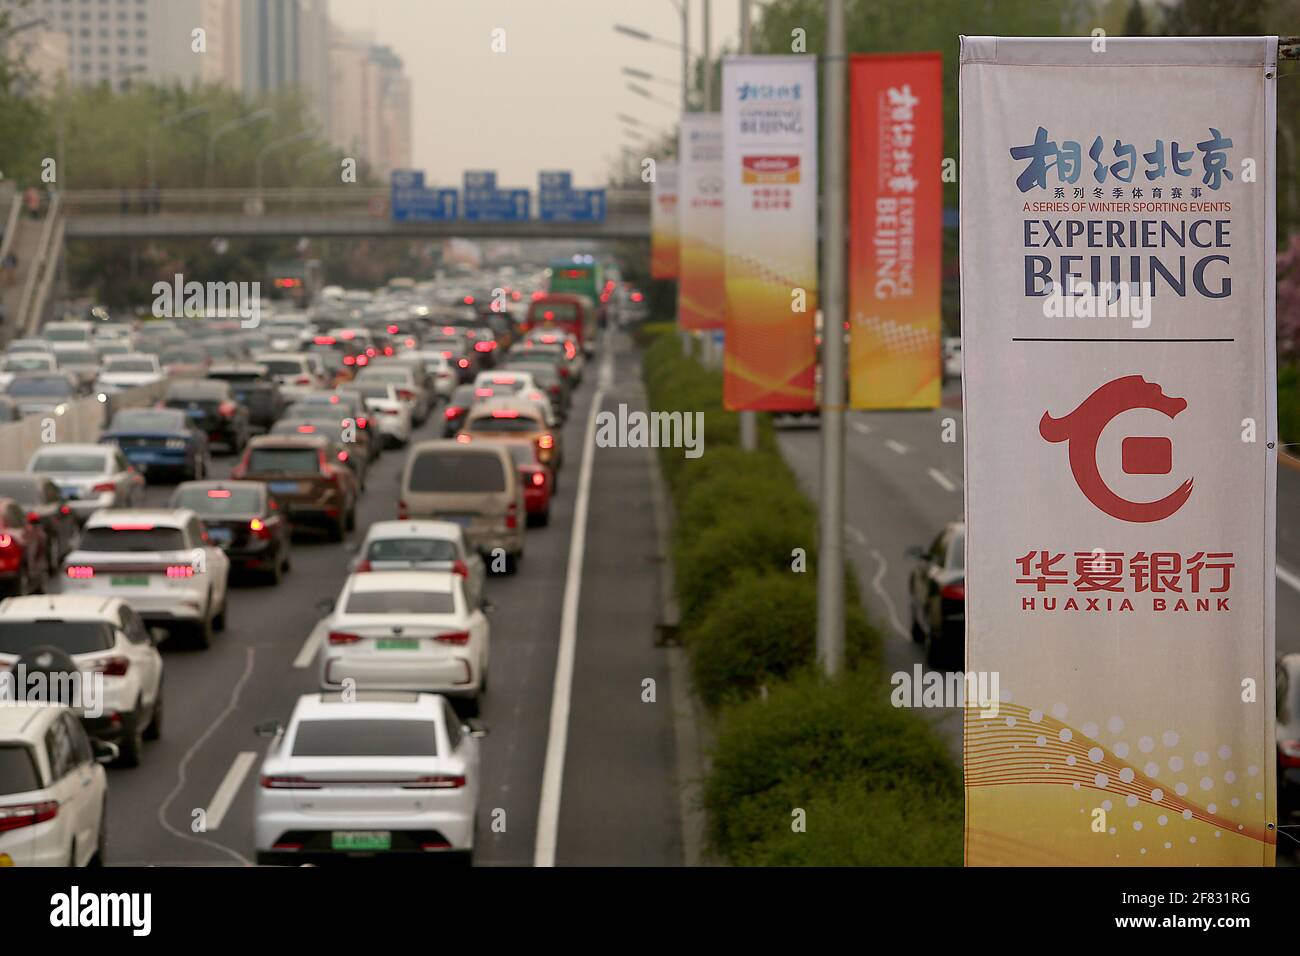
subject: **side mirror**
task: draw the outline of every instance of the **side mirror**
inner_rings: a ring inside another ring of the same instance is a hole
[[[922,548],[918,546],[909,546],[904,552],[906,556],[918,560],[924,559],[924,552]]]
[[[490,732],[488,726],[477,718],[468,718],[463,725],[463,731],[473,738],[482,738],[487,736]]]
[[[165,628],[159,627],[149,628],[149,633],[151,642],[154,646],[158,646],[169,637],[169,633]]]
[[[254,727],[255,734],[260,737],[272,738],[277,737],[283,732],[283,728],[279,721],[273,720],[267,720],[256,723]]]
[[[120,757],[120,750],[117,744],[91,737],[91,744],[92,752],[95,762],[99,764],[109,764],[115,762]]]
[[[494,611],[497,607],[488,598],[484,597],[481,601],[480,608],[485,613],[489,613]]]

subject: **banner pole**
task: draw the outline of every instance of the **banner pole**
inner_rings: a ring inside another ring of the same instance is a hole
[[[843,668],[845,636],[844,569],[844,435],[845,375],[844,343],[845,213],[846,66],[844,0],[826,0],[826,44],[824,56],[825,118],[823,148],[825,169],[824,178],[822,268],[823,311],[821,411],[821,483],[819,533],[817,651],[826,675],[834,678]]]
[[[755,411],[740,411],[739,416],[740,444],[743,450],[754,452],[757,448],[757,421]],[[740,47],[742,55],[748,55],[752,52],[751,39],[751,26],[752,22],[750,0],[739,0],[740,12]]]

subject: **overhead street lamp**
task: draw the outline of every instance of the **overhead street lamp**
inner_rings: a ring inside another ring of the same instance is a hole
[[[669,101],[660,98],[656,96],[650,91],[633,83],[629,82],[625,84],[627,89],[631,92],[674,111],[679,109],[678,105]]]
[[[689,92],[690,88],[689,69],[690,54],[689,47],[689,0],[670,0],[681,17],[681,39],[679,43],[658,37],[643,30],[623,24],[614,24],[613,28],[616,32],[633,39],[681,51],[681,90],[682,94],[681,109],[683,113],[689,110]]]
[[[255,160],[255,181],[256,189],[260,196],[262,190],[264,162],[270,154],[294,143],[313,138],[321,132],[320,127],[314,127],[269,143],[260,150]]]
[[[626,75],[634,79],[676,87],[680,84],[676,81],[656,76],[647,71],[631,67],[623,67],[622,72]]]
[[[324,143],[315,149],[308,152],[299,157],[295,164],[295,168],[300,168],[310,163],[318,160],[328,155],[332,155],[335,151],[334,145],[330,143]]]
[[[229,121],[216,129],[209,137],[205,178],[205,185],[211,186],[212,169],[215,161],[215,154],[217,142],[224,136],[229,133],[263,120],[271,119],[274,115],[272,109],[262,108],[244,117]]]
[[[205,106],[193,106],[173,115],[163,118],[150,133],[148,151],[148,178],[153,182],[155,175],[156,143],[158,130],[167,129],[194,118],[205,115],[209,112],[209,108]]]

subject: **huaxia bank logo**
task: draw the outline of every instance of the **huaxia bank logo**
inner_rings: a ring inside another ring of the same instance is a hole
[[[1021,612],[1129,613],[1142,606],[1155,613],[1214,613],[1230,611],[1230,592],[1235,564],[1234,552],[1206,547],[1184,551],[1149,549],[1118,551],[1101,545],[1071,552],[1031,546],[1014,559],[1016,585],[1031,591],[1021,598]],[[1112,518],[1129,523],[1150,524],[1163,521],[1181,510],[1191,498],[1194,482],[1190,476],[1161,497],[1148,501],[1135,501],[1117,494],[1107,483],[1097,464],[1097,448],[1102,431],[1122,413],[1136,409],[1153,409],[1172,420],[1189,406],[1185,399],[1166,395],[1161,385],[1137,375],[1127,375],[1100,385],[1071,412],[1058,418],[1045,411],[1038,425],[1040,437],[1049,443],[1066,445],[1070,471],[1077,487],[1091,505]],[[1165,436],[1133,435],[1121,440],[1121,469],[1126,475],[1165,476],[1173,474],[1173,441]]]
[[[182,274],[176,273],[172,283],[160,281],[154,284],[151,290],[155,298],[151,308],[154,318],[173,318],[196,317],[212,318],[239,317],[241,327],[246,329],[259,327],[260,321],[260,282],[211,282],[185,281]]]
[[[77,885],[73,885],[68,893],[56,893],[51,898],[50,926],[61,928],[96,928],[121,927],[130,928],[135,937],[148,936],[151,931],[151,893],[140,893],[82,893]]]

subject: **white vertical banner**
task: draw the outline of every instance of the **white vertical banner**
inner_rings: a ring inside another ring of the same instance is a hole
[[[1271,866],[1276,849],[1274,651],[1276,407],[1274,190],[1276,38],[965,38],[961,47],[961,265],[966,493],[965,669],[998,674],[998,706],[967,708],[965,725],[966,859],[969,865]]]
[[[679,239],[678,220],[679,186],[678,179],[679,171],[677,162],[668,160],[655,160],[655,175],[651,192],[651,245],[650,272],[652,278],[670,280],[679,276]]]
[[[725,58],[722,69],[723,148],[726,315],[724,402],[732,410],[804,411],[816,408],[816,357],[814,319],[817,308],[817,218],[818,212],[816,59],[806,56],[746,56]]]
[[[679,231],[678,324],[680,329],[689,331],[721,329],[724,323],[725,297],[723,274],[723,201],[721,116],[717,113],[688,113],[682,115],[679,130],[679,176],[678,227]]]

